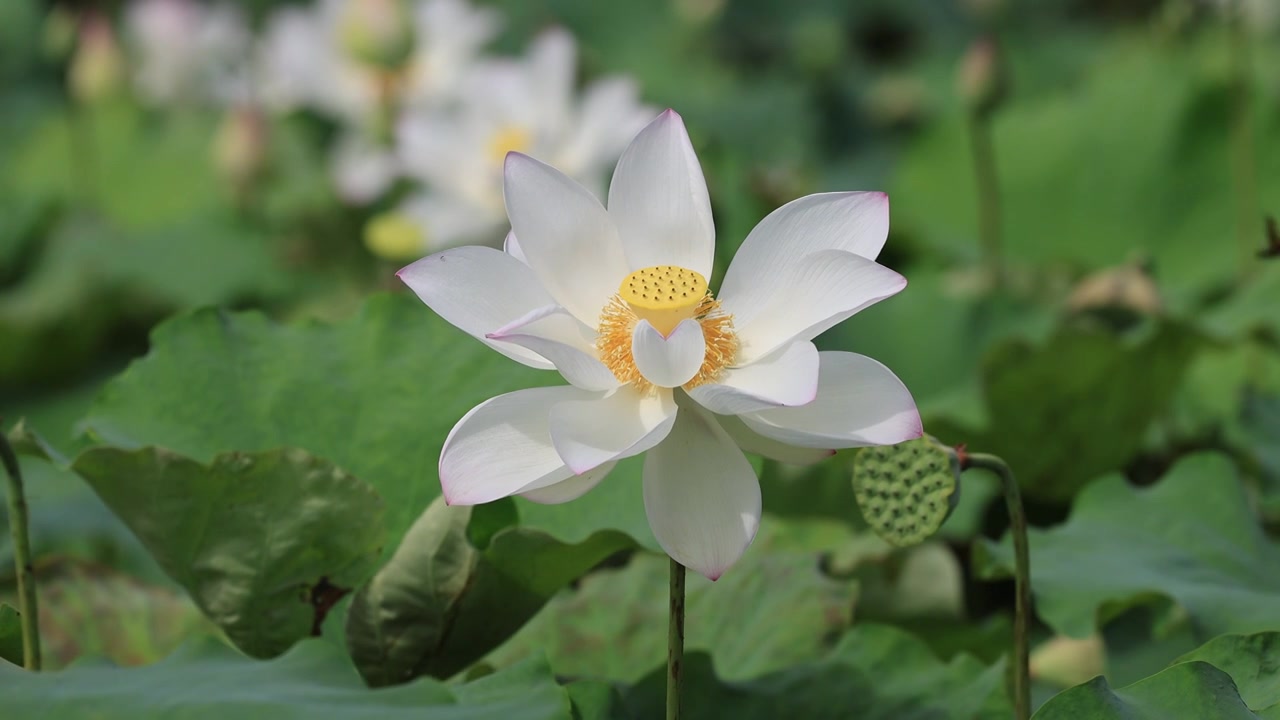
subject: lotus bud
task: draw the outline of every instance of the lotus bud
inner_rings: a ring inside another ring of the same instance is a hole
[[[80,26],[75,52],[69,69],[69,86],[73,97],[82,102],[92,103],[114,94],[121,88],[125,72],[123,55],[115,33],[108,20],[100,14],[92,14],[85,17]]]
[[[216,169],[226,182],[239,191],[247,189],[263,170],[267,151],[268,131],[266,120],[259,108],[249,105],[244,105],[230,109],[222,119],[213,143],[213,159]]]
[[[426,233],[419,223],[403,213],[391,212],[375,216],[367,223],[364,233],[364,241],[369,250],[378,256],[388,260],[399,261],[416,258],[422,255],[426,244]]]
[[[404,66],[413,53],[415,40],[412,14],[404,0],[348,0],[341,18],[341,43],[346,52],[353,58],[370,66],[391,71],[397,70]]]
[[[993,111],[1003,100],[1007,92],[1007,77],[998,45],[993,38],[985,37],[974,41],[966,52],[960,64],[957,80],[958,91],[963,99],[973,112],[978,115],[986,115]]]

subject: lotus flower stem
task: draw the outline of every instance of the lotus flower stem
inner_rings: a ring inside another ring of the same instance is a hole
[[[670,559],[669,621],[667,671],[666,714],[667,720],[677,720],[681,715],[681,684],[683,669],[683,658],[685,611],[685,567],[675,560]]]
[[[41,662],[37,599],[33,573],[28,527],[28,513],[20,469],[16,456],[6,436],[0,432],[0,457],[9,480],[8,504],[19,600],[19,607],[24,654],[24,667],[29,670],[40,670]]]
[[[968,121],[977,195],[978,227],[983,266],[993,287],[1001,287],[1004,279],[999,189],[989,113],[971,113]]]
[[[1031,607],[1030,584],[1030,565],[1027,521],[1017,482],[1011,469],[1001,458],[990,454],[966,453],[962,462],[962,468],[982,468],[994,473],[1000,479],[1009,513],[1015,558],[1015,606],[1013,691],[1016,720],[1028,720],[1031,716],[1029,658],[1029,640]]]

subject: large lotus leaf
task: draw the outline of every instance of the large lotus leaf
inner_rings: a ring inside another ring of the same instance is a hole
[[[1197,649],[1179,658],[1176,663],[1199,661],[1208,663],[1230,675],[1239,691],[1240,696],[1249,707],[1260,710],[1280,705],[1280,632],[1264,632],[1250,635],[1232,634],[1219,636]]]
[[[995,115],[992,127],[1002,203],[1005,254],[1014,266],[1057,264],[1082,269],[1117,265],[1139,252],[1152,256],[1163,287],[1173,295],[1192,299],[1205,290],[1227,283],[1237,271],[1243,251],[1236,246],[1236,188],[1230,173],[1230,89],[1224,75],[1223,38],[1205,33],[1189,41],[1167,42],[1147,32],[1137,36],[1117,36],[1068,71],[1051,77],[1016,60],[1015,79],[1020,90],[1053,84],[1054,92],[1017,91]],[[938,251],[961,257],[977,257],[976,206],[963,108],[957,102],[907,151],[892,185],[895,229]],[[1280,146],[1273,141],[1277,114],[1275,103],[1258,103],[1258,167],[1274,166]],[[1259,172],[1261,198],[1276,196],[1280,174]],[[1258,43],[1258,67],[1269,67],[1274,50]]]
[[[568,694],[557,685],[545,661],[533,661],[464,685],[446,685],[427,679],[391,689],[368,690],[336,645],[320,640],[305,641],[280,658],[266,662],[251,660],[212,640],[190,644],[155,665],[129,669],[97,664],[79,666],[58,672],[32,674],[0,663],[0,691],[5,699],[5,713],[14,717],[92,717],[104,720],[162,717],[186,720],[236,718],[240,720],[466,720],[477,718],[509,718],[513,720],[558,720],[570,717]]]
[[[767,518],[761,534],[738,563],[715,583],[696,575],[687,578],[686,648],[709,651],[721,676],[737,680],[779,670],[791,664],[821,657],[830,640],[849,625],[857,592],[857,583],[830,579],[819,571],[819,551],[798,549]],[[555,598],[536,618],[487,659],[499,667],[545,651],[558,672],[565,675],[635,682],[666,653],[668,558],[637,553],[624,568],[598,570]],[[849,531],[841,529],[818,541],[829,549],[849,542]]]
[[[1230,634],[1220,636],[1178,659],[1168,669],[1116,691],[1101,677],[1066,691],[1047,702],[1035,717],[1039,719],[1104,720],[1163,720],[1167,718],[1210,718],[1228,720],[1235,718],[1280,718],[1280,632],[1265,632],[1249,635]]]
[[[1280,627],[1280,549],[1266,537],[1255,518],[1236,471],[1228,457],[1213,453],[1201,453],[1182,458],[1155,486],[1137,489],[1115,474],[1090,484],[1076,500],[1069,521],[1055,528],[1030,532],[1032,586],[1037,614],[1057,631],[1080,638],[1131,606],[1155,602],[1166,607],[1172,602],[1184,607],[1201,638],[1225,632],[1254,632]],[[1009,576],[1014,562],[1008,536],[999,543],[986,541],[975,547],[977,569],[986,577]]]
[[[335,600],[370,575],[380,557],[385,537],[382,500],[369,485],[328,463],[297,449],[218,454],[208,465],[159,448],[124,450],[104,447],[88,449],[71,466],[129,527],[167,573],[190,593],[198,606],[244,651],[259,658],[277,655],[302,638],[315,633]]]
[[[1241,699],[1229,675],[1205,662],[1189,662],[1176,665],[1151,677],[1120,689],[1112,689],[1102,676],[1054,696],[1035,713],[1034,720],[1170,720],[1174,719],[1257,720],[1261,717],[1250,710]]]
[[[379,295],[369,300],[358,315],[336,324],[276,324],[256,312],[236,313],[202,310],[164,323],[153,334],[152,352],[108,384],[83,423],[102,442],[126,448],[155,444],[204,462],[221,452],[297,447],[326,458],[372,485],[386,501],[390,554],[412,523],[440,493],[436,461],[451,426],[475,405],[495,395],[533,385],[563,383],[557,373],[530,371],[453,329],[415,299],[404,295]],[[561,507],[520,502],[521,525],[541,529],[566,542],[581,542],[599,529],[618,529],[647,545],[655,545],[643,512],[637,462],[623,463],[602,485],[584,497]]]
[[[718,678],[708,655],[700,652],[687,655],[684,670],[683,716],[692,720],[730,718],[745,720],[774,720],[783,716],[809,720],[952,720],[994,720],[1011,717],[1003,689],[1004,664],[987,667],[964,655],[945,663],[937,659],[921,640],[901,630],[881,625],[856,626],[824,657],[746,681],[729,683]],[[663,717],[665,668],[660,668],[614,698],[588,683],[570,689],[584,720]]]
[[[633,545],[629,538],[617,532],[598,533],[577,546],[560,543],[542,532],[518,527],[500,529],[479,549],[468,534],[473,513],[471,508],[447,506],[439,497],[413,525],[388,563],[365,585],[357,591],[348,614],[346,630],[347,643],[357,667],[372,686],[399,684],[424,674],[447,677],[466,667],[514,633],[560,588],[612,554]]]
[[[1117,337],[1100,329],[1072,324],[1063,326],[1041,346],[1011,341],[992,350],[983,366],[983,381],[989,422],[985,431],[936,424],[931,430],[947,442],[966,442],[972,448],[999,455],[1011,465],[1028,496],[1053,501],[1067,501],[1089,480],[1123,465],[1142,448],[1147,427],[1170,404],[1182,375],[1201,341],[1189,327],[1174,323],[1160,323],[1132,337]]]

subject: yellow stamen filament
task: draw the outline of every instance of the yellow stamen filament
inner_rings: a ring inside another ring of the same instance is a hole
[[[695,319],[702,329],[706,350],[703,362],[696,375],[682,387],[689,389],[714,381],[735,359],[738,343],[731,315],[725,314],[709,291],[705,278],[695,271],[675,266],[655,266],[634,272],[623,281],[618,294],[612,297],[602,312],[598,329],[597,347],[602,361],[622,383],[632,385],[643,393],[652,390],[653,386],[637,369],[632,351],[632,339],[636,324],[643,318],[666,337],[681,321]]]

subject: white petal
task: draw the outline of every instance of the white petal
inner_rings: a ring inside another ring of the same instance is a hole
[[[809,448],[789,445],[759,434],[749,428],[738,416],[720,415],[715,418],[725,431],[743,451],[781,462],[794,465],[809,465],[826,459],[835,454],[836,450],[819,448]]]
[[[821,352],[818,397],[812,404],[796,408],[779,408],[741,415],[742,419],[753,431],[787,444],[813,448],[842,448],[893,444],[920,437],[923,431],[919,414],[911,394],[899,379],[885,366],[866,356],[844,352]]]
[[[889,206],[887,194],[875,192],[817,194],[802,197],[779,208],[762,220],[750,233],[736,253],[717,294],[726,307],[733,305],[736,325],[741,312],[744,319],[757,313],[788,280],[790,267],[815,252],[831,249],[841,250],[874,260],[887,238],[889,223]]]
[[[573,500],[583,495],[601,482],[617,464],[610,462],[599,466],[583,474],[572,476],[565,480],[550,484],[536,487],[527,487],[520,492],[520,496],[535,503],[546,504],[559,504]]]
[[[532,351],[551,362],[567,381],[579,388],[595,391],[609,390],[617,387],[619,382],[612,372],[598,359],[593,348],[582,342],[582,334],[574,332],[574,327],[583,328],[579,321],[566,314],[557,306],[551,306],[556,312],[539,317],[533,315],[530,322],[515,324],[486,335],[488,339],[514,344]]]
[[[689,391],[691,397],[709,410],[722,415],[737,415],[742,413],[784,406],[800,406],[814,401],[817,392],[819,371],[819,353],[812,342],[795,342],[752,365],[727,370],[717,383],[701,385]]]
[[[671,388],[680,386],[692,379],[697,373],[705,358],[706,352],[705,339],[701,326],[696,320],[688,319],[679,323],[669,336],[664,338],[647,320],[639,320],[633,333],[632,350],[636,367],[646,380],[659,387]]]
[[[512,227],[529,264],[552,296],[579,319],[591,326],[598,324],[600,313],[629,271],[617,232],[609,215],[589,191],[552,167],[519,153],[510,153],[505,164],[505,201]]]
[[[524,364],[541,369],[552,369],[554,365],[535,353],[519,346],[487,339],[485,335],[539,308],[555,304],[529,267],[510,256],[491,248],[475,246],[467,246],[447,250],[424,258],[400,270],[397,275],[424,302],[447,321],[502,353]]]
[[[564,401],[586,401],[592,394],[575,388],[562,386],[522,390],[495,397],[474,408],[455,425],[445,442],[439,462],[439,472],[442,489],[447,502],[457,505],[469,505],[487,502],[514,494],[539,481],[553,482],[571,477],[572,473],[554,448],[549,429],[549,415],[552,407]]]
[[[667,436],[675,419],[676,408],[671,392],[662,391],[649,395],[639,393],[628,387],[623,387],[601,398],[560,403],[550,410],[551,436],[557,452],[574,473],[581,474],[604,463],[639,454],[651,448]]]
[[[527,260],[519,244],[514,232],[508,232],[504,241],[503,251],[522,262],[527,264]]]
[[[733,313],[740,346],[738,363],[751,364],[788,342],[811,339],[866,307],[901,291],[908,283],[903,276],[859,255],[839,250],[824,250],[812,254],[791,266],[784,282],[764,304],[758,303],[758,295],[745,300],[748,307],[723,301],[726,311]]]
[[[668,109],[640,132],[625,150],[616,167],[609,192],[608,209],[616,224],[632,268],[637,269],[658,265],[675,265],[692,269],[710,278],[714,251],[714,227],[706,185],[701,168],[680,115]]]
[[[645,506],[650,525],[660,545],[673,559],[713,580],[717,579],[739,558],[755,536],[761,513],[761,496],[758,481],[750,464],[735,443],[707,413],[696,408],[684,408],[679,414],[675,425],[667,439],[647,454],[643,474],[643,490]]]

